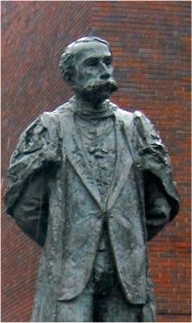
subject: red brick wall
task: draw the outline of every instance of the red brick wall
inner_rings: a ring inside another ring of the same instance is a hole
[[[150,118],[160,131],[161,136],[169,149],[173,165],[174,175],[181,198],[181,209],[177,218],[164,229],[149,245],[149,250],[151,273],[154,282],[157,300],[158,321],[167,322],[190,322],[190,316],[190,184],[189,180],[190,168],[190,2],[184,1],[145,1],[141,2],[133,1],[117,1],[73,2],[69,1],[27,2],[18,1],[16,2],[2,2],[2,185],[4,191],[6,183],[6,172],[10,156],[21,132],[37,115],[43,111],[52,109],[69,98],[71,92],[63,83],[58,67],[58,61],[63,48],[71,41],[84,35],[92,34],[103,37],[111,43],[114,56],[115,73],[119,86],[119,91],[113,95],[113,100],[125,109],[140,109]],[[41,249],[18,229],[11,218],[3,213],[2,218],[2,321],[29,321],[39,260]]]

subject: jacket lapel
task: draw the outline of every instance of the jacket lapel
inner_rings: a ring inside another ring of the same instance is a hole
[[[116,162],[114,174],[111,186],[109,189],[108,196],[108,203],[107,207],[109,211],[110,210],[114,204],[119,195],[127,180],[130,169],[133,162],[129,149],[127,140],[127,136],[125,136],[124,125],[123,121],[122,121],[117,118],[116,119],[116,145],[117,149]]]
[[[118,109],[119,110],[114,111],[115,119],[116,144],[117,150],[115,168],[113,177],[112,182],[108,191],[106,203],[107,209],[110,210],[114,204],[126,182],[128,179],[128,175],[133,162],[130,139],[132,138],[132,113],[128,114],[128,113]],[[73,166],[80,177],[82,181],[101,208],[103,207],[102,201],[96,180],[95,179],[91,169],[84,155],[80,139],[78,135],[74,120],[74,112],[69,112],[62,118],[60,123],[61,127],[62,137],[66,139],[63,142],[64,147],[67,155],[70,162]]]
[[[87,188],[97,203],[101,206],[101,199],[98,187],[91,169],[89,165],[84,156],[81,144],[79,134],[78,136],[77,131],[74,120],[74,116],[73,112],[71,112],[62,118],[61,119],[61,123],[60,121],[62,137],[65,138],[63,141],[64,148],[68,158],[70,162],[73,166],[84,184]]]

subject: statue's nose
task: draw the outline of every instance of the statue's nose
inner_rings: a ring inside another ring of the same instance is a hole
[[[101,62],[100,65],[100,70],[101,74],[100,78],[103,80],[105,80],[109,79],[111,75],[107,65],[103,62]]]
[[[104,73],[102,73],[100,77],[102,80],[106,80],[110,78],[110,74],[106,72]]]

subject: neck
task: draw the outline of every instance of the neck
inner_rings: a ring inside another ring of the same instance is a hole
[[[100,118],[104,118],[113,115],[114,108],[111,107],[110,102],[109,100],[105,100],[96,106],[95,106],[90,102],[87,101],[82,98],[75,95],[75,96],[70,99],[70,100],[72,104],[72,109],[74,109],[74,111],[82,117],[94,119]]]
[[[94,114],[94,111],[100,111],[98,110],[102,109],[102,104],[104,101],[105,100],[101,101],[97,101],[95,102],[89,101],[85,99],[80,95],[76,94],[75,97],[77,103],[80,107],[84,107],[85,110],[89,110],[90,112],[92,110]]]

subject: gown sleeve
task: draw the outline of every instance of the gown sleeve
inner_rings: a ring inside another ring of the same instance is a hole
[[[46,235],[48,214],[48,203],[49,197],[48,186],[49,178],[59,163],[60,159],[59,146],[59,138],[57,132],[56,122],[50,117],[50,113],[44,113],[35,120],[21,135],[16,148],[11,157],[10,164],[8,171],[8,186],[5,195],[5,205],[7,213],[13,217],[21,229],[31,238],[41,245],[44,244]]]
[[[171,163],[168,152],[161,139],[154,127],[146,116],[138,111],[134,112],[134,122],[136,131],[135,136],[137,139],[137,149],[140,161],[141,161],[141,166],[144,182],[144,189],[146,221],[148,240],[152,239],[165,225],[165,224],[173,219],[179,211],[179,198],[176,187],[172,174]]]

